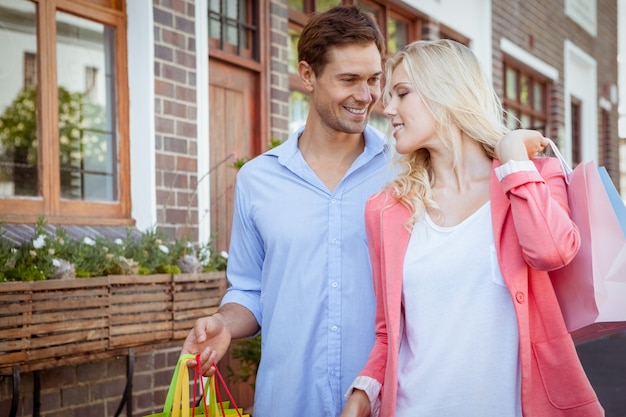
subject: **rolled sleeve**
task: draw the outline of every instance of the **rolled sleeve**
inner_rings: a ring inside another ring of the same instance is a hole
[[[345,395],[346,401],[355,389],[361,390],[365,392],[369,398],[371,410],[371,416],[376,417],[380,414],[380,393],[382,385],[376,380],[370,377],[366,376],[359,376],[355,378],[353,383]]]
[[[534,163],[530,160],[520,161],[511,160],[496,168],[495,169],[495,174],[500,182],[506,176],[516,172],[527,171],[531,171],[538,172],[536,167]]]

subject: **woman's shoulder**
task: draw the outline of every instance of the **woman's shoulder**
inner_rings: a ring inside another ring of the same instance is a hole
[[[366,205],[368,209],[379,209],[389,206],[390,204],[397,203],[397,199],[393,196],[393,190],[389,187],[385,187],[380,191],[370,196],[367,201]]]

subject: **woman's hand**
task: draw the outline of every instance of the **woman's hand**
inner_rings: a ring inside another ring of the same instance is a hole
[[[503,164],[511,160],[515,160],[520,161],[533,159],[539,153],[549,144],[548,140],[537,131],[523,129],[519,129],[510,132],[501,139],[496,145],[495,150],[498,160]]]
[[[355,389],[350,396],[342,413],[339,417],[369,417],[371,414],[371,408],[369,398],[365,392],[361,390]]]

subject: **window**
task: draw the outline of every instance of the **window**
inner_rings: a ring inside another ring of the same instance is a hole
[[[130,209],[127,96],[125,24],[124,8],[121,0],[54,0],[38,1],[16,0],[0,5],[0,37],[5,58],[0,63],[0,73],[9,75],[0,79],[0,220],[6,222],[32,222],[42,214],[50,223],[99,224],[130,224]],[[89,7],[93,2],[100,7]]]
[[[571,99],[571,124],[572,146],[572,166],[575,166],[582,161],[582,144],[581,123],[582,105],[582,101],[572,96]]]
[[[602,151],[599,161],[598,165],[605,166],[609,168],[613,165],[611,155],[611,121],[610,110],[603,108],[601,110],[600,135],[600,148]]]
[[[545,135],[549,135],[548,122],[549,122],[548,101],[548,81],[537,74],[518,65],[511,61],[505,60],[504,65],[504,100],[503,104],[507,114],[507,125],[510,129],[523,128],[538,130]]]
[[[255,19],[259,14],[256,8],[258,5],[258,1],[245,0],[209,0],[209,16],[208,20],[209,34],[209,45],[210,49],[214,48],[238,56],[259,61],[258,24]]]

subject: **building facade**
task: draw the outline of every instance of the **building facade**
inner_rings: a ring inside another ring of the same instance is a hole
[[[309,103],[296,75],[298,35],[311,13],[339,4],[337,0],[0,0],[0,45],[4,58],[0,67],[0,223],[29,228],[41,214],[51,223],[86,229],[134,227],[142,231],[157,225],[173,238],[187,238],[199,242],[214,241],[217,251],[228,250],[236,166],[268,149],[272,141],[281,141],[304,122]],[[452,38],[469,46],[479,58],[507,109],[509,127],[534,128],[553,138],[572,165],[589,158],[604,166],[619,187],[620,169],[618,127],[617,0],[552,0],[547,2],[507,0],[346,0],[372,12],[385,36],[391,53],[414,39]],[[91,415],[114,416],[120,403],[126,377],[125,360],[121,357],[100,362],[43,371],[40,402],[43,415],[67,415],[67,410],[91,410]],[[138,350],[133,383],[132,403],[122,407],[139,416],[160,410],[181,342]],[[24,374],[18,416],[32,414],[36,377]],[[0,378],[0,406],[11,402],[11,379]],[[380,112],[374,115],[371,123],[384,128],[386,121]]]

